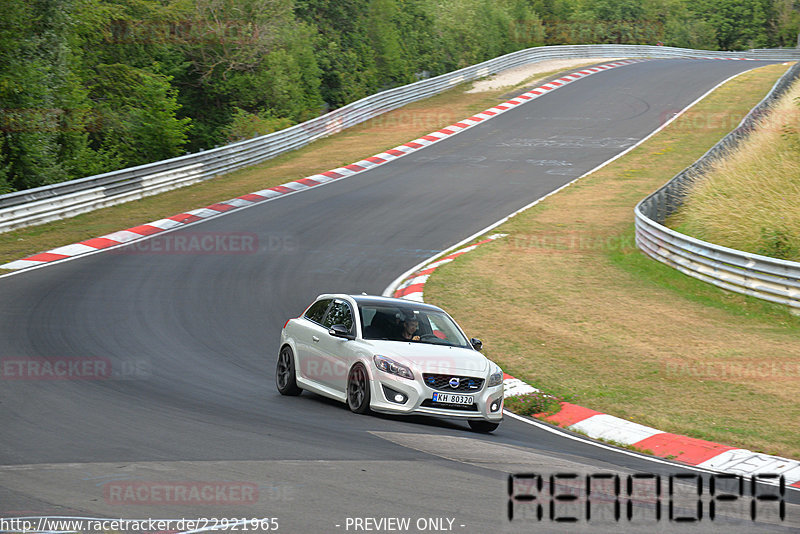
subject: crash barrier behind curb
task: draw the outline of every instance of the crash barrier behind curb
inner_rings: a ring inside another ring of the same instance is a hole
[[[666,227],[663,223],[681,205],[686,194],[688,184],[708,169],[710,164],[736,146],[753,130],[760,118],[767,114],[771,105],[786,92],[793,82],[800,77],[800,62],[788,70],[776,83],[770,92],[743,120],[738,127],[719,142],[697,161],[639,203],[635,209],[636,243],[641,250],[653,258],[673,267],[686,274],[725,289],[790,306],[794,313],[800,312],[800,263],[777,259],[732,249],[699,240]]]
[[[280,131],[213,149],[140,166],[0,196],[0,232],[48,222],[189,185],[272,158],[283,153],[303,147],[313,141],[340,131],[412,102],[440,93],[460,83],[477,79],[508,69],[543,60],[609,57],[764,59],[769,60],[800,59],[800,50],[763,50],[748,52],[715,52],[646,45],[566,45],[534,48],[518,51],[466,68],[371,95],[321,116]]]

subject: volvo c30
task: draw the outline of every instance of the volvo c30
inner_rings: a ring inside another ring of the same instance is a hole
[[[304,389],[343,402],[355,413],[362,414],[371,411],[396,414],[421,414],[465,419],[474,431],[493,432],[502,421],[503,399],[503,370],[481,354],[482,343],[477,339],[470,339],[446,312],[435,306],[401,299],[363,295],[326,294],[320,296],[297,318],[288,320],[282,329],[276,373],[277,390],[284,395],[299,395]]]

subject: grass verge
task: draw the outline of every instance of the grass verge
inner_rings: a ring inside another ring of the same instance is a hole
[[[796,81],[792,87],[772,108],[753,133],[726,157],[715,162],[710,170],[692,184],[685,205],[669,220],[669,225],[700,239],[737,249],[787,260],[800,261],[800,81]]]
[[[322,172],[358,161],[459,121],[499,103],[512,91],[521,92],[523,88],[565,71],[559,71],[538,74],[512,87],[476,93],[465,93],[473,84],[464,84],[444,93],[385,114],[303,148],[280,156],[259,165],[227,174],[199,184],[55,222],[0,234],[0,265],[41,252],[142,224]],[[571,71],[594,62],[588,61],[574,66]]]
[[[540,416],[544,417],[559,412],[561,399],[556,398],[539,392],[533,392],[506,398],[504,401],[504,408],[520,415],[536,416]]]
[[[556,397],[662,430],[784,456],[800,458],[797,422],[800,418],[800,320],[781,307],[741,295],[727,293],[682,274],[641,254],[634,246],[633,207],[641,199],[698,158],[733,127],[758,102],[787,67],[774,64],[748,72],[724,85],[656,136],[632,152],[493,230],[510,234],[436,270],[426,285],[425,300],[447,308],[470,334],[484,339],[486,354],[509,373]]]

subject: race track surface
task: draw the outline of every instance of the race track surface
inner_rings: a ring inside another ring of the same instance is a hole
[[[101,517],[279,517],[281,532],[353,532],[347,517],[411,517],[413,526],[419,518],[452,518],[455,532],[580,531],[656,531],[688,528],[668,521],[666,503],[662,520],[614,523],[582,522],[565,530],[561,523],[518,514],[514,523],[507,519],[507,476],[517,472],[559,473],[696,473],[673,465],[571,439],[509,417],[493,435],[472,434],[464,423],[441,419],[353,415],[341,404],[307,393],[293,399],[279,396],[273,383],[280,328],[322,292],[381,292],[398,274],[577,177],[636,143],[719,82],[762,62],[709,60],[652,60],[592,75],[385,166],[156,237],[163,249],[180,236],[213,236],[228,244],[236,235],[259,245],[242,253],[175,254],[146,243],[0,278],[0,360],[85,358],[108,363],[115,376],[81,380],[0,380],[0,517],[54,515]],[[195,502],[166,500],[149,491],[123,502],[110,489],[204,482],[256,488],[254,499],[227,502],[224,495]],[[773,532],[798,527],[798,509],[788,491],[787,520],[773,525],[750,522],[748,506],[703,522],[703,532]],[[675,508],[693,514],[691,503]]]

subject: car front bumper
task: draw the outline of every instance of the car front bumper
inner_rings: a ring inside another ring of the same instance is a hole
[[[400,414],[421,414],[468,419],[477,419],[500,423],[503,417],[503,385],[482,388],[474,392],[463,392],[441,391],[445,393],[453,393],[474,396],[474,403],[471,408],[437,406],[432,401],[433,393],[440,390],[435,390],[417,380],[411,380],[397,377],[373,368],[373,378],[371,382],[371,397],[370,408],[376,412]],[[400,393],[405,398],[404,402],[397,402],[391,399],[396,395],[392,392]]]

